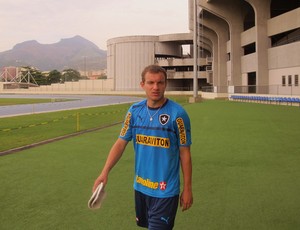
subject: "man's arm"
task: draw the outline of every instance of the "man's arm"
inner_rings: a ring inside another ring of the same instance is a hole
[[[95,181],[94,183],[93,190],[92,191],[94,192],[99,184],[102,182],[103,182],[105,186],[107,183],[109,171],[114,167],[121,157],[128,143],[128,142],[120,138],[119,137],[112,147],[109,153],[105,164],[100,175],[99,176]]]
[[[184,211],[188,209],[192,206],[193,202],[192,185],[192,163],[191,158],[190,147],[180,147],[180,155],[181,165],[183,176],[183,189],[182,193],[180,197],[180,206],[182,207],[182,211]]]

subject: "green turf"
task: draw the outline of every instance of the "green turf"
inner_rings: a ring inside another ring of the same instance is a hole
[[[48,99],[43,99],[25,98],[0,98],[0,106],[16,105],[19,104],[27,104],[44,103],[50,103],[56,102],[67,101],[67,99],[54,99],[56,98]]]
[[[63,111],[30,115],[2,118],[0,120],[0,152],[6,150],[26,145],[69,134],[93,128],[100,127],[122,121],[129,106],[129,104],[121,104],[119,105],[107,106],[74,110]]]
[[[61,136],[70,134],[89,129],[106,126],[123,120],[125,113],[131,104],[120,104],[116,105],[81,109],[38,114],[3,118],[0,119],[0,152],[34,143]],[[170,98],[175,101],[182,104],[186,104],[188,100],[188,96],[171,96]],[[27,99],[27,103],[32,100]],[[52,107],[52,104],[48,105]]]
[[[193,161],[193,178],[194,204],[191,210],[184,212],[178,211],[175,229],[236,230],[240,229],[295,230],[300,228],[300,200],[299,196],[300,184],[300,158],[299,145],[300,109],[296,107],[239,103],[224,101],[206,101],[202,103],[184,106],[191,116],[193,141],[192,149]],[[130,143],[121,160],[111,173],[107,190],[108,195],[101,210],[95,211],[88,210],[87,205],[93,183],[103,165],[110,147],[117,137],[120,129],[120,124],[113,127],[13,154],[0,157],[0,189],[1,208],[0,217],[1,229],[122,229],[126,230],[135,229],[135,222],[132,185],[133,177],[133,151]]]
[[[193,159],[194,163],[194,177],[198,182],[197,192],[195,196],[198,208],[197,223],[205,229],[299,229],[300,200],[299,196],[300,182],[299,178],[300,148],[299,136],[300,118],[300,109],[295,107],[212,101],[200,105],[197,113],[192,109],[191,117],[194,127]]]

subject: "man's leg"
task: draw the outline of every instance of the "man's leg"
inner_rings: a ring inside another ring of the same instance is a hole
[[[136,218],[136,222],[138,226],[146,228],[148,227],[148,209],[146,200],[146,196],[143,194],[137,191],[135,191],[135,202]]]
[[[148,222],[149,224],[148,229],[151,230],[169,230],[173,229],[176,215],[178,207],[179,197],[180,196],[174,196],[176,197],[166,198],[151,198],[150,204],[148,212]]]

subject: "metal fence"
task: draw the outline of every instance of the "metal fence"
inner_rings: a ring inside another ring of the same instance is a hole
[[[234,93],[238,93],[255,94],[262,94],[281,95],[291,96],[296,95],[300,95],[300,86],[298,85],[285,85],[287,86],[279,85],[268,85],[262,86],[253,85],[249,86],[235,86],[234,89]]]
[[[220,93],[227,93],[254,94],[264,94],[277,95],[296,96],[300,96],[300,86],[298,85],[285,85],[287,86],[279,85],[265,85],[261,86],[255,85],[251,85],[247,86],[208,86],[202,87],[201,91],[205,92]]]

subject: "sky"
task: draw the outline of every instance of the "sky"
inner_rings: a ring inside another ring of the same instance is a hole
[[[12,49],[17,44],[26,41],[35,40],[42,44],[51,44],[56,43],[65,38],[70,38],[79,35],[89,40],[95,44],[101,49],[106,50],[106,43],[108,39],[125,36],[138,35],[157,35],[189,32],[188,27],[188,0],[29,0],[0,0],[0,52]]]

